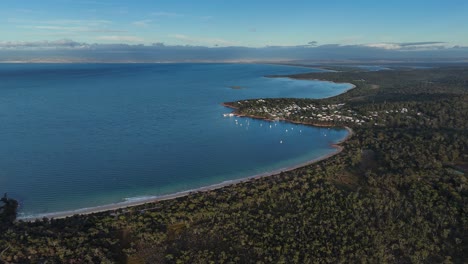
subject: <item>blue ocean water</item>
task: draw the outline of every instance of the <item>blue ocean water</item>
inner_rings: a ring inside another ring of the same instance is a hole
[[[348,133],[343,129],[329,129],[235,117],[226,118],[221,114],[232,112],[220,104],[224,102],[251,98],[298,97],[321,98],[336,95],[351,87],[351,85],[316,81],[299,81],[286,78],[266,78],[265,75],[302,73],[320,70],[299,67],[252,64],[0,64],[0,190],[21,201],[20,216],[26,216],[91,207],[124,201],[131,198],[168,194],[250,176],[283,168],[322,156],[334,151],[330,144],[343,139]],[[243,89],[233,89],[229,86],[241,86]]]

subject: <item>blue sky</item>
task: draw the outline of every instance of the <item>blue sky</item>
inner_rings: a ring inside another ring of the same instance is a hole
[[[447,46],[468,46],[468,0],[433,0],[351,1],[347,0],[305,1],[250,0],[224,1],[217,0],[179,1],[137,0],[131,1],[111,0],[3,0],[0,3],[0,43],[54,41],[66,39],[78,42],[108,44],[112,43],[143,44],[148,45],[159,42],[169,45],[224,46],[240,46],[251,47],[304,45],[315,40],[318,45],[332,44],[349,45],[367,45],[391,49],[395,43],[420,42],[445,42],[438,45]]]

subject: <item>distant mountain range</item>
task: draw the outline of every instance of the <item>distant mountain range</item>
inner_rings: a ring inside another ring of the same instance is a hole
[[[58,62],[62,63],[73,62],[99,62],[103,63],[132,62],[150,63],[163,62],[255,62],[259,61],[270,62],[289,61],[336,62],[379,61],[396,62],[440,61],[461,62],[468,62],[468,47],[460,46],[449,46],[442,42],[389,43],[352,45],[329,44],[317,46],[313,43],[308,45],[294,46],[269,46],[257,48],[232,46],[228,47],[180,46],[170,46],[159,43],[150,45],[106,44],[95,44],[81,43],[70,40],[59,40],[57,41],[25,42],[0,42],[0,62]]]

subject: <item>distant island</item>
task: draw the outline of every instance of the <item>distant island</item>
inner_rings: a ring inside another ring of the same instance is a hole
[[[224,103],[234,108],[237,115],[314,125],[348,127],[353,130],[353,136],[341,144],[343,150],[330,158],[292,170],[207,191],[194,193],[173,199],[86,215],[77,215],[61,219],[45,219],[34,222],[17,221],[0,227],[0,261],[17,263],[50,261],[61,262],[195,263],[312,263],[368,262],[373,263],[463,263],[468,257],[467,236],[468,191],[467,187],[468,139],[468,66],[433,65],[433,68],[419,69],[395,66],[388,70],[370,72],[342,66],[339,71],[291,75],[282,77],[352,83],[356,87],[340,95],[324,99],[281,98],[277,99],[258,98]]]

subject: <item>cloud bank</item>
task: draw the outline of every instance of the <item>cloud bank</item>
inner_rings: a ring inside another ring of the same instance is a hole
[[[388,50],[428,50],[441,49],[446,47],[447,43],[443,42],[431,41],[433,42],[418,42],[396,43],[379,43],[369,44],[363,45],[369,47],[380,48]]]
[[[33,41],[29,42],[25,41],[21,41],[11,42],[12,41],[4,42],[0,42],[0,50],[24,50],[28,49],[32,50],[51,49],[79,49],[91,46],[89,44],[76,42],[72,40],[66,39],[61,39],[63,40],[47,41],[48,40],[42,41]]]
[[[0,42],[0,62],[21,62],[44,61],[79,62],[172,62],[205,61],[221,62],[226,61],[281,61],[304,60],[408,60],[412,59],[427,60],[441,59],[462,60],[468,60],[468,47],[451,46],[446,43],[434,41],[428,42],[391,43],[379,43],[355,45],[326,44],[320,45],[315,41],[311,41],[307,45],[293,46],[271,46],[256,48],[233,46],[214,47],[183,45],[178,46],[155,43],[151,45],[136,44],[132,45],[126,44],[97,44],[77,42],[69,39],[62,40],[29,42]],[[101,37],[106,41],[124,41],[137,43],[142,40],[132,36],[116,36],[110,35]],[[206,42],[218,42],[225,45],[224,39],[210,39]],[[176,38],[190,39],[190,37],[183,35],[177,35]]]

